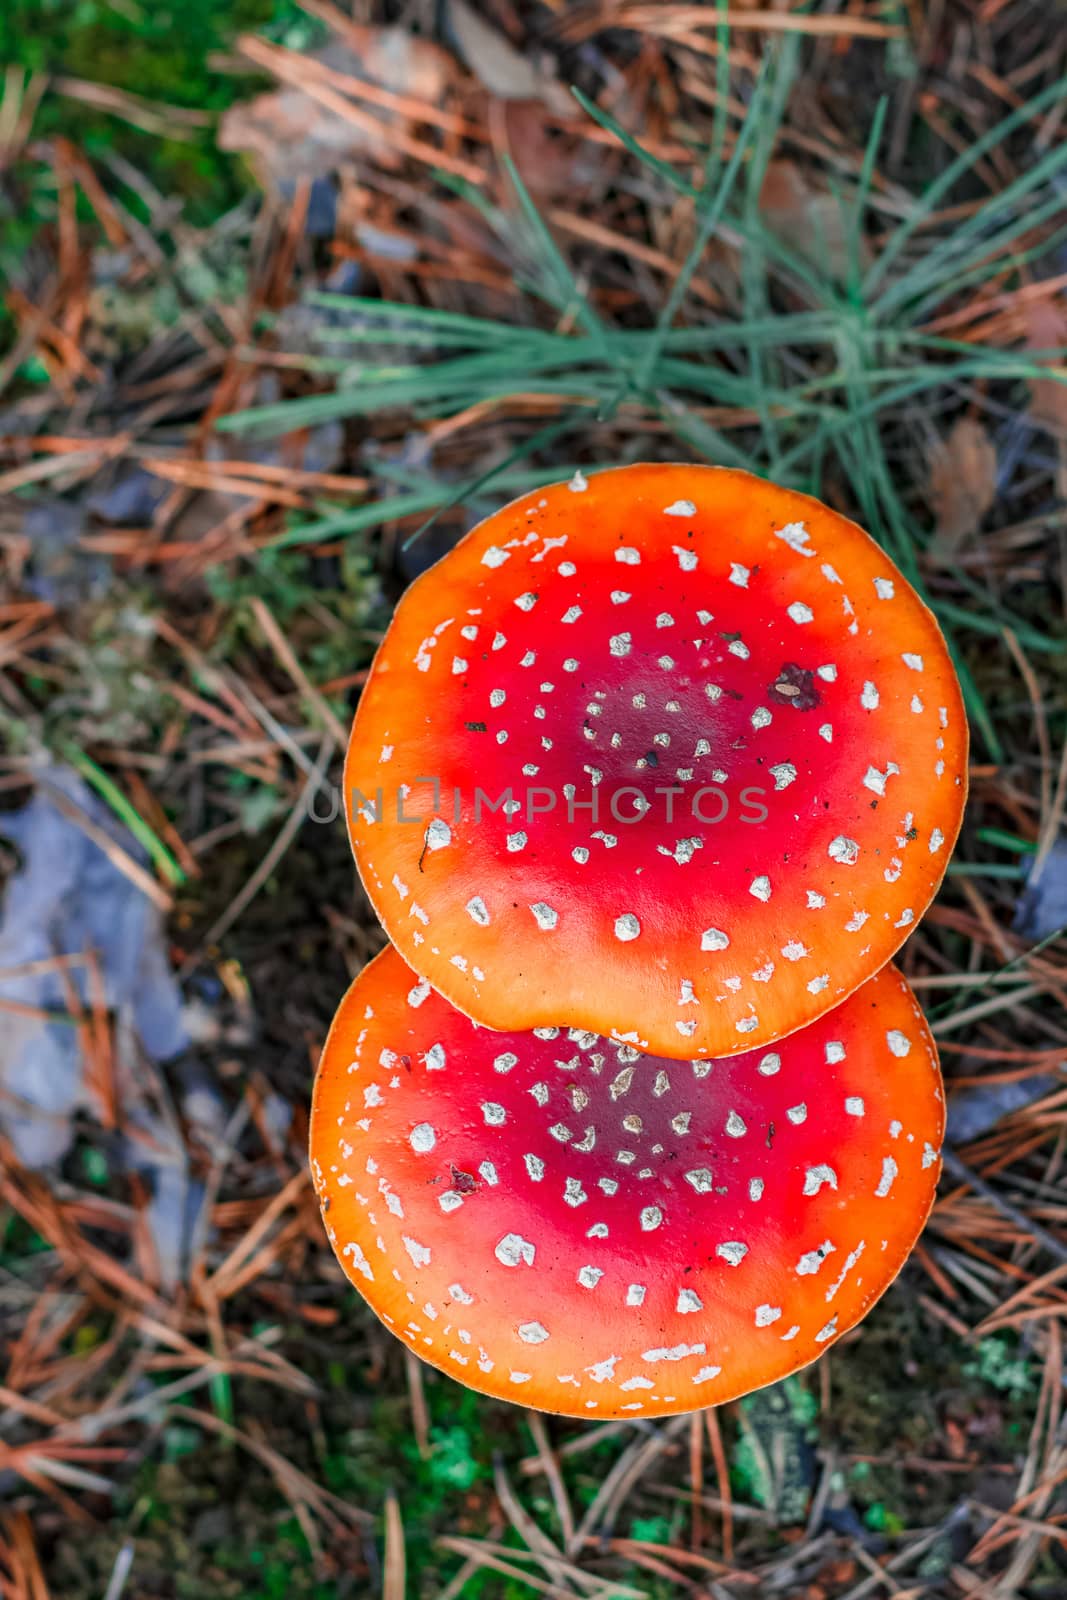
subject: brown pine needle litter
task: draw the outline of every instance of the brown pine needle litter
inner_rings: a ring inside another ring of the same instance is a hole
[[[485,4],[303,1],[284,26],[233,25],[210,106],[108,81],[108,66],[5,71],[0,91],[0,890],[21,868],[3,818],[40,794],[162,918],[162,961],[181,976],[188,1050],[160,1063],[121,1006],[99,949],[40,946],[0,969],[0,1590],[5,1600],[513,1597],[525,1593],[577,1600],[1062,1596],[1067,1590],[1067,1473],[1062,1335],[1067,1308],[1067,467],[1067,28],[1062,8],[1040,0],[654,5],[627,0],[486,0]],[[902,958],[938,1036],[950,1102],[946,1169],[929,1227],[898,1285],[831,1357],[785,1384],[772,1418],[751,1400],[667,1422],[572,1423],[480,1400],[408,1357],[342,1284],[323,1234],[305,1160],[310,1081],[338,995],[382,941],[353,877],[340,807],[340,766],[355,700],[399,592],[476,519],[528,487],[639,458],[714,460],[811,490],[871,528],[939,615],[960,668],[973,732],[970,808],[950,877]],[[4,1088],[4,1029],[47,1028],[73,1040],[79,1094],[48,1123],[62,1155],[35,1163],[17,1130],[29,1104]],[[207,218],[195,198],[195,166],[228,150],[232,201]],[[56,779],[72,764],[86,787],[82,805]],[[42,1006],[18,986],[47,979],[57,1000]]]

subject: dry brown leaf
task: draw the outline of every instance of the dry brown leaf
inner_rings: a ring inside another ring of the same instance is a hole
[[[485,88],[502,99],[526,100],[536,98],[541,88],[541,79],[534,66],[497,27],[478,14],[476,10],[462,0],[450,0],[447,10],[451,29],[463,59]]]
[[[531,194],[538,197],[573,196],[584,154],[574,140],[553,128],[545,119],[543,101],[500,101],[498,109],[508,150],[523,182]]]
[[[1035,379],[1030,382],[1030,413],[1034,420],[1056,438],[1059,452],[1059,466],[1057,476],[1057,493],[1067,500],[1067,312],[1062,303],[1047,299],[1028,303],[1023,311],[1027,329],[1027,348],[1031,350],[1057,350],[1062,352],[1060,368],[1061,378]]]
[[[792,160],[783,158],[769,162],[760,194],[760,210],[767,227],[780,241],[799,255],[828,271],[836,280],[844,280],[849,274],[848,216],[836,196],[814,184],[808,174]],[[866,240],[861,236],[859,243],[859,262],[861,269],[869,265],[870,255]]]
[[[537,100],[545,101],[564,114],[574,109],[569,96],[562,86],[549,78],[495,26],[464,0],[450,0],[448,7],[449,24],[460,54],[467,65],[486,89],[499,99],[520,101]]]
[[[929,548],[930,559],[942,563],[950,561],[963,543],[976,533],[996,494],[996,451],[983,425],[973,418],[964,417],[957,422],[945,440],[935,447],[930,464],[930,497],[937,519],[935,535]]]
[[[360,75],[408,98],[439,106],[450,76],[450,58],[443,49],[429,40],[415,36],[402,27],[377,27],[348,24],[344,35],[354,48],[360,63]]]
[[[351,120],[297,84],[287,84],[229,108],[221,119],[218,136],[220,149],[247,153],[257,165],[260,179],[276,184],[326,176],[360,155],[367,155],[386,167],[396,169],[403,159],[390,136],[395,127],[407,133],[411,124],[388,109],[368,115],[369,108],[354,105]],[[447,83],[448,57],[438,47],[399,28],[351,27],[346,30],[346,44],[333,40],[321,50],[290,59],[295,63],[304,62],[312,69],[317,65],[344,76],[370,82],[412,100],[439,106]]]
[[[426,38],[414,35],[402,26],[375,26],[358,23],[333,0],[300,0],[301,9],[325,24],[331,35],[347,44],[360,60],[363,76],[396,93],[438,105],[447,83],[453,75],[453,63],[447,51]]]
[[[221,150],[244,153],[252,159],[258,180],[266,186],[328,176],[360,154],[367,153],[387,160],[384,132],[381,141],[335,114],[295,87],[257,95],[253,100],[230,107],[222,117],[217,138]]]

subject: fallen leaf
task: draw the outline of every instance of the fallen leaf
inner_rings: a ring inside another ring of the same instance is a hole
[[[829,272],[838,281],[846,279],[850,271],[849,256],[848,216],[837,196],[816,185],[806,171],[787,157],[769,162],[760,194],[760,209],[764,222],[772,234],[800,256]],[[858,248],[860,269],[870,265],[870,252],[866,239],[861,235]]]
[[[0,1001],[8,1002],[0,1026],[0,1131],[13,1145],[23,1165],[36,1168],[60,1160],[76,1137],[75,1118],[80,1111],[101,1111],[82,1032],[60,1020],[76,1004],[87,1009],[92,993],[82,952],[93,950],[104,1007],[123,1020],[117,1033],[114,1066],[125,1084],[139,1069],[133,1038],[153,1061],[171,1060],[186,1048],[180,992],[170,968],[162,916],[143,891],[60,806],[64,798],[140,867],[145,859],[140,846],[75,773],[59,765],[34,769],[39,785],[26,805],[3,815],[3,835],[16,849],[20,863],[0,894]]]
[[[559,84],[550,79],[499,30],[464,0],[449,0],[448,15],[452,35],[462,58],[484,87],[500,99],[521,101],[542,100],[565,112],[573,109],[569,97]]]
[[[538,197],[560,197],[572,193],[577,183],[582,152],[574,140],[552,128],[545,120],[543,101],[503,101],[500,106],[508,149],[523,182],[530,193]]]
[[[1062,834],[1053,843],[1043,861],[1032,858],[1026,885],[1019,898],[1012,928],[1030,943],[1042,940],[1067,924],[1067,834]]]
[[[324,178],[362,154],[393,170],[404,160],[390,136],[395,127],[408,132],[410,123],[389,110],[375,110],[352,98],[354,115],[350,120],[298,84],[290,83],[229,108],[221,119],[217,141],[222,150],[243,152],[252,158],[265,185],[286,185],[304,178]],[[439,105],[445,89],[449,59],[440,48],[399,28],[352,27],[345,32],[351,44],[332,41],[321,50],[298,56],[275,51],[278,58],[306,67],[309,81],[320,82],[315,66],[346,77],[373,83],[409,99]],[[262,48],[260,41],[249,38],[248,51],[259,65]],[[338,91],[334,80],[322,79],[327,99]]]
[[[413,35],[401,27],[379,27],[348,24],[344,36],[352,45],[359,62],[359,74],[396,93],[439,107],[450,75],[450,58],[442,48],[429,40]]]
[[[951,1096],[947,1121],[947,1131],[950,1143],[955,1146],[965,1145],[989,1132],[1003,1118],[1018,1113],[1039,1098],[1057,1088],[1061,1080],[1051,1075],[1041,1074],[1012,1082],[992,1082],[958,1090]]]
[[[379,140],[369,132],[352,125],[297,88],[267,92],[248,102],[232,106],[222,115],[217,142],[223,151],[240,151],[252,159],[259,181],[266,187],[295,183],[305,177],[314,179],[326,177],[361,153],[381,158],[387,154],[384,134]]]
[[[951,561],[962,544],[976,533],[996,494],[996,451],[982,423],[965,416],[957,422],[946,439],[935,447],[930,464],[930,497],[936,516],[936,530],[928,552],[931,560],[944,564]]]
[[[1030,382],[1030,413],[1035,422],[1054,436],[1058,442],[1059,464],[1056,483],[1057,492],[1061,498],[1067,498],[1067,309],[1049,299],[1027,303],[1024,313],[1027,330],[1027,348],[1031,350],[1057,350],[1061,352],[1060,378],[1036,379]]]
[[[449,0],[448,13],[451,30],[464,61],[489,91],[502,98],[522,100],[538,97],[541,79],[533,66],[501,32],[462,0]]]

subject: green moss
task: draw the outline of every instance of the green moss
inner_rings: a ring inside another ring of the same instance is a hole
[[[872,1531],[892,1536],[899,1535],[906,1525],[904,1519],[880,1501],[869,1505],[864,1515],[864,1523]]]
[[[253,76],[222,72],[212,58],[231,50],[240,32],[256,30],[283,42],[303,46],[309,39],[308,19],[291,0],[178,0],[157,6],[145,0],[125,0],[121,7],[104,0],[9,0],[0,10],[0,61],[31,71],[78,78],[110,86],[152,102],[217,114],[248,93]],[[181,194],[189,221],[207,224],[244,191],[248,182],[241,163],[216,148],[214,120],[190,140],[159,137],[63,95],[51,93],[41,102],[34,128],[39,136],[65,135],[93,158],[116,149],[163,192]]]
[[[630,1522],[629,1537],[638,1541],[659,1544],[669,1543],[675,1531],[675,1527],[671,1520],[663,1516],[636,1517]]]
[[[738,1405],[741,1429],[731,1460],[731,1479],[744,1498],[774,1512],[779,1521],[787,1525],[804,1519],[809,1493],[811,1448],[817,1437],[818,1402],[801,1378],[794,1375],[743,1398]]]
[[[994,1335],[979,1341],[977,1348],[977,1360],[963,1364],[962,1372],[967,1377],[974,1378],[1015,1399],[1021,1399],[1034,1392],[1037,1382],[1030,1359],[1025,1352],[1020,1352],[1017,1339],[1010,1335]]]

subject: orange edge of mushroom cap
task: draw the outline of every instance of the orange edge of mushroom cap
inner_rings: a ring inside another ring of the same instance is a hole
[[[311,1121],[311,1168],[328,1235],[343,1270],[389,1329],[419,1356],[474,1389],[527,1406],[580,1417],[641,1417],[688,1411],[736,1397],[806,1366],[862,1317],[896,1277],[923,1226],[934,1198],[944,1126],[942,1086],[933,1039],[906,981],[887,967],[839,1007],[769,1050],[715,1061],[655,1058],[595,1035],[557,1028],[504,1036],[475,1026],[387,949],[366,968],[342,1000],[319,1064]]]
[[[882,549],[856,525],[812,499],[729,469],[671,465],[618,468],[528,493],[480,524],[402,597],[356,712],[345,768],[346,814],[358,869],[377,914],[400,953],[466,1014],[498,1030],[569,1022],[674,1058],[731,1055],[786,1035],[841,1001],[895,953],[936,892],[959,830],[966,790],[967,725],[957,681],[937,622]]]

